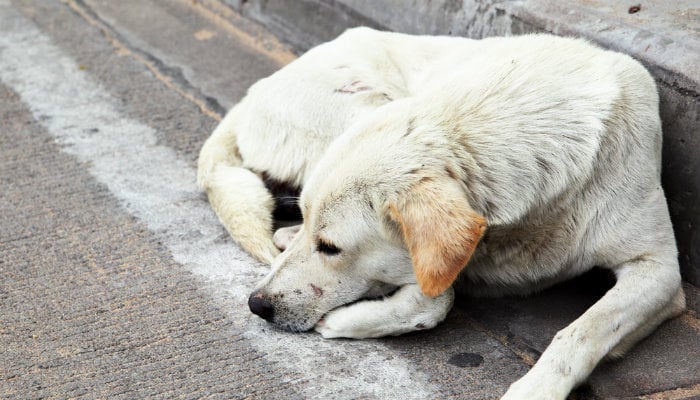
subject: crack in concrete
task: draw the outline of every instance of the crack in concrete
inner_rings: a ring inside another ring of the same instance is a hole
[[[155,77],[159,81],[199,108],[201,112],[219,122],[226,113],[226,109],[214,98],[204,95],[202,91],[188,81],[181,72],[179,68],[170,66],[147,52],[127,44],[127,42],[116,30],[103,20],[87,5],[81,0],[61,0],[88,23],[100,30],[105,38],[115,49],[119,54],[128,56],[146,67]]]
[[[696,399],[700,396],[700,384],[696,384],[691,386],[680,388],[673,389],[665,391],[652,393],[640,396],[639,399],[642,400],[673,400]]]
[[[490,330],[482,324],[471,318],[465,317],[466,321],[474,330],[479,331],[496,340],[511,351],[526,364],[531,367],[535,364],[536,360],[532,355],[522,350],[516,345],[509,341],[507,337]]]
[[[694,310],[688,310],[682,314],[678,317],[680,321],[696,330],[696,331],[700,332],[700,320]]]
[[[288,47],[279,41],[273,35],[269,35],[266,40],[262,40],[240,29],[235,25],[231,23],[230,19],[235,19],[237,23],[246,24],[251,24],[229,7],[216,0],[200,0],[196,1],[184,0],[176,0],[185,4],[217,26],[233,36],[238,43],[241,43],[255,51],[268,57],[277,63],[280,67],[285,65],[296,59],[296,55],[290,51]],[[256,33],[262,35],[261,31]],[[263,28],[257,28],[262,31]]]

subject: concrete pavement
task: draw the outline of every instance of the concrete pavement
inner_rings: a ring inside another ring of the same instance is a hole
[[[527,371],[557,330],[575,318],[607,288],[589,277],[528,299],[460,300],[446,322],[434,330],[395,338],[363,341],[323,340],[317,334],[292,334],[275,331],[247,311],[246,295],[266,270],[232,243],[194,184],[195,162],[199,148],[228,107],[234,104],[254,81],[271,73],[294,57],[281,41],[216,1],[82,1],[0,0],[0,319],[0,398],[140,398],[144,397],[229,398],[497,398],[509,384]],[[578,399],[619,398],[645,395],[653,399],[700,396],[700,295],[688,284],[691,310],[663,327],[621,361],[600,366],[589,382],[571,397]]]

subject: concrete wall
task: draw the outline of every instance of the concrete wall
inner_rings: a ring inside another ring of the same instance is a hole
[[[663,180],[674,224],[684,278],[700,287],[700,131],[700,10],[692,7],[693,0],[644,3],[638,13],[629,13],[631,3],[619,0],[588,0],[551,2],[543,0],[429,0],[224,0],[238,12],[264,25],[300,52],[316,44],[332,39],[348,27],[363,25],[408,33],[456,35],[477,38],[533,32],[550,32],[554,34],[585,37],[604,47],[627,53],[644,63],[656,79],[661,99],[661,112],[665,137]]]

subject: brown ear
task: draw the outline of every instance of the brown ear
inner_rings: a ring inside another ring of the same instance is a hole
[[[471,257],[486,228],[486,219],[471,209],[464,194],[458,185],[451,179],[437,179],[424,178],[402,199],[389,205],[390,216],[400,225],[405,241],[411,256],[418,283],[425,295],[433,297],[439,295],[450,286]]]

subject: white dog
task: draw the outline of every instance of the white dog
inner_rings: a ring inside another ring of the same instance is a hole
[[[576,276],[596,265],[612,270],[618,279],[614,287],[576,321],[558,333],[531,371],[511,386],[505,399],[564,399],[605,356],[619,356],[666,319],[680,313],[685,307],[672,227],[660,181],[661,129],[656,88],[648,72],[628,56],[600,49],[580,40],[541,35],[473,40],[462,38],[414,36],[357,28],[315,48],[276,73],[252,86],[247,96],[228,113],[201,151],[198,178],[220,219],[236,241],[261,260],[272,263],[272,270],[249,298],[250,309],[276,326],[296,332],[314,328],[325,337],[367,338],[431,328],[444,319],[453,302],[453,283],[458,279],[474,295],[529,293]],[[275,191],[282,186],[287,197],[299,189],[303,226],[279,231],[274,244],[271,228],[275,199],[264,183]]]

